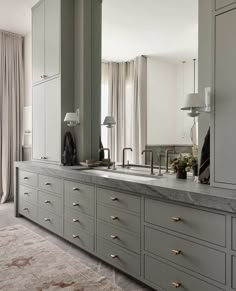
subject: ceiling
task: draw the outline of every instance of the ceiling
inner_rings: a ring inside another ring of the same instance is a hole
[[[25,35],[31,31],[31,7],[35,5],[38,1],[39,0],[0,0],[0,30],[3,30],[11,32],[22,35]]]
[[[197,57],[198,47],[198,0],[103,0],[103,27],[102,31],[103,35],[103,60],[123,61],[128,60],[140,55],[155,55],[174,62],[178,61],[191,59]]]

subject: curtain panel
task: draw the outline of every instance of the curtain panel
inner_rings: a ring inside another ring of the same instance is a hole
[[[112,115],[116,119],[116,124],[112,129],[108,129],[108,146],[111,150],[111,156],[113,161],[120,162],[122,161],[122,149],[125,147],[132,147],[134,152],[127,152],[127,159],[132,163],[143,163],[145,158],[141,156],[141,151],[145,148],[147,137],[147,62],[146,57],[141,56],[130,62],[117,63],[111,62],[102,64],[103,68],[102,82],[107,85],[108,91],[108,115]]]
[[[14,183],[13,179],[14,175],[14,161],[19,161],[22,157],[22,101],[24,92],[23,71],[23,37],[0,31],[0,203],[2,203],[13,200]]]

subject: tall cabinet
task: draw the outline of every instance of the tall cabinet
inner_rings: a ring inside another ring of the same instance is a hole
[[[235,153],[236,145],[236,137],[235,133],[236,119],[236,1],[226,0],[216,0],[214,8],[214,26],[213,53],[214,57],[213,64],[213,85],[212,85],[214,93],[213,101],[211,136],[211,185],[224,188],[236,189],[236,157]]]
[[[34,160],[46,161],[61,164],[63,145],[63,138],[66,131],[66,127],[63,121],[66,112],[74,111],[74,0],[40,0],[32,9],[32,49],[33,53],[32,57],[33,63],[32,71],[33,77],[33,136],[33,150],[32,155]]]

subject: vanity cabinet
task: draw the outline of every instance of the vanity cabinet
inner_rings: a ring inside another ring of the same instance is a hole
[[[225,7],[231,4],[236,3],[236,1],[234,0],[215,0],[215,9],[217,10],[221,8]]]
[[[54,79],[37,85],[33,87],[33,160],[46,160],[55,162],[60,163],[61,159],[61,106],[60,77]]]
[[[43,80],[54,76],[60,74],[60,19],[61,15],[60,0],[41,0],[32,10],[32,37],[33,43],[32,49],[33,75],[33,82],[34,84]]]
[[[32,152],[32,156],[33,160],[60,164],[62,159],[63,143],[64,134],[67,130],[64,120],[66,112],[74,112],[74,14],[74,0],[40,0],[32,9],[32,24],[33,22],[32,35],[33,63],[32,69],[33,75],[32,105],[33,125],[32,129],[33,133]]]
[[[164,201],[147,197],[141,194],[131,193],[94,184],[90,184],[82,180],[71,180],[60,175],[54,175],[51,166],[44,172],[41,165],[38,172],[36,166],[31,172],[24,169],[16,168],[16,208],[18,213],[60,236],[71,243],[94,255],[113,266],[157,290],[171,290],[176,289],[190,291],[219,291],[236,289],[236,280],[235,276],[236,264],[236,252],[234,252],[236,245],[236,218],[225,213]],[[232,244],[232,249],[228,248],[231,240]],[[228,232],[232,228],[232,233]]]

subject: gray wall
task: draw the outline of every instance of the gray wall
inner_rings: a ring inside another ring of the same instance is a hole
[[[212,54],[211,50],[212,44],[212,0],[199,0],[199,57],[198,55],[199,63],[199,83],[198,87],[201,98],[205,99],[205,87],[211,87],[211,76]],[[210,114],[204,113],[199,116],[199,155],[200,157],[202,147],[204,140],[205,136],[210,125]]]

